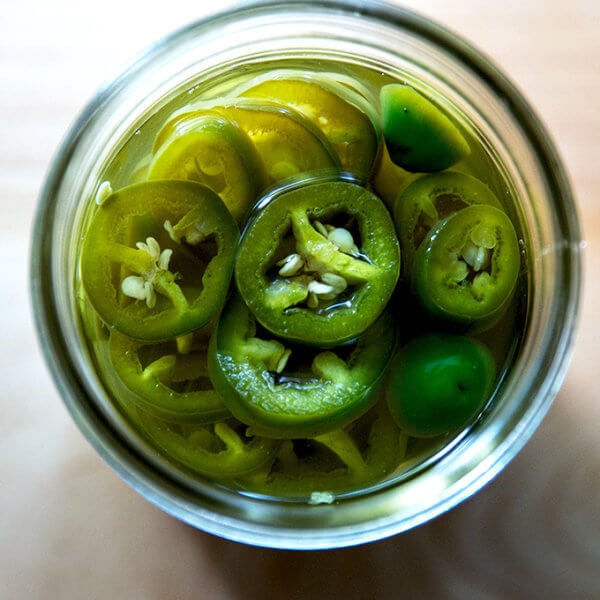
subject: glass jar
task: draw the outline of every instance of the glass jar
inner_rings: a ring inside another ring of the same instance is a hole
[[[466,499],[494,477],[526,443],[546,413],[561,384],[569,358],[580,294],[580,252],[578,224],[571,190],[560,159],[546,131],[524,99],[502,73],[475,49],[435,24],[401,8],[378,2],[329,0],[313,2],[252,2],[192,25],[162,40],[91,101],[68,135],[51,168],[39,204],[32,251],[32,292],[38,328],[48,364],[73,419],[100,455],[133,489],[168,513],[200,529],[236,541],[277,548],[314,549],[348,546],[388,537],[424,523]],[[495,399],[468,431],[406,475],[367,490],[335,498],[335,502],[312,505],[240,493],[201,479],[191,479],[157,457],[115,411],[87,347],[79,313],[76,284],[79,246],[87,201],[93,197],[102,175],[127,140],[144,134],[143,125],[175,96],[229,70],[283,57],[342,60],[416,82],[439,93],[465,115],[520,201],[513,216],[525,233],[522,248],[528,286],[526,316],[514,366],[503,381]]]

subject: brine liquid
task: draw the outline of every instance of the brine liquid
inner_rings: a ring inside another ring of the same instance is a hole
[[[356,493],[410,476],[453,447],[453,442],[470,433],[468,429],[460,433],[428,439],[409,438],[395,427],[385,409],[385,384],[377,393],[381,399],[373,409],[346,429],[359,453],[367,454],[370,446],[384,445],[386,435],[391,437],[390,456],[385,456],[385,449],[376,448],[376,458],[386,465],[362,475],[351,474],[349,464],[332,449],[312,439],[285,441],[268,462],[253,472],[239,476],[220,477],[214,473],[208,473],[185,458],[194,445],[216,454],[227,449],[227,444],[212,432],[198,433],[204,426],[183,423],[171,424],[166,420],[162,425],[155,415],[147,414],[115,372],[109,352],[110,329],[97,317],[80,288],[79,293],[82,322],[94,365],[110,399],[102,408],[121,431],[135,440],[135,445],[149,460],[189,481],[211,480],[229,488],[276,498],[297,498],[311,502],[330,501],[336,496]],[[375,100],[382,85],[401,81],[381,71],[337,62],[284,60],[235,69],[208,80],[200,77],[169,99],[142,123],[137,123],[106,165],[98,184],[108,180],[114,190],[144,180],[156,134],[174,111],[192,101],[220,98],[257,74],[285,68],[333,73],[356,83],[358,91]],[[442,107],[461,130],[471,149],[470,156],[451,168],[473,176],[487,184],[503,204],[507,214],[514,217],[514,198],[500,167],[488,151],[487,145],[465,115],[455,113],[446,101],[433,95],[433,99]],[[518,346],[523,324],[524,282],[519,282],[519,288],[509,309],[493,328],[472,336],[481,340],[492,352],[498,368],[498,388],[509,370]],[[390,206],[396,195],[415,177],[383,162],[377,168],[369,187]],[[415,322],[410,313],[403,319],[402,310],[409,310],[400,299],[397,308],[398,338],[402,344],[426,325]],[[185,455],[171,452],[173,436],[167,444],[161,444],[161,435],[153,435],[152,429],[174,435],[189,446]],[[375,421],[381,418],[391,420],[382,438],[377,440],[372,428]],[[244,426],[230,419],[228,424],[244,444],[249,443]],[[196,349],[208,343],[209,333],[201,332],[195,339]],[[88,223],[97,207],[93,198],[89,198]],[[194,387],[211,386],[205,379],[199,378]],[[174,394],[182,390],[173,387]],[[418,89],[418,82],[410,81]]]

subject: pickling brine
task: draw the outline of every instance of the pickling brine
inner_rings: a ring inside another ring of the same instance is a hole
[[[79,255],[80,312],[97,371],[115,406],[149,447],[187,476],[211,480],[241,492],[320,503],[407,477],[466,434],[489,404],[509,369],[519,342],[527,293],[512,188],[469,119],[446,98],[419,81],[340,62],[281,60],[198,80],[172,96],[138,125],[104,169],[88,208]]]

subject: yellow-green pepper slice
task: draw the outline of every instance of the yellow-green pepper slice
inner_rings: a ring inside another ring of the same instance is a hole
[[[233,93],[243,97],[273,100],[300,112],[324,133],[339,157],[342,169],[363,180],[368,180],[378,154],[380,127],[378,115],[358,93],[332,78],[323,74],[290,70],[279,70],[255,78]]]
[[[334,502],[338,494],[375,483],[392,474],[405,457],[408,438],[395,424],[385,404],[380,403],[345,428],[340,428],[308,439],[284,440],[278,450],[275,460],[247,476],[236,481],[241,487],[264,494],[302,499],[310,504],[320,504]]]
[[[167,459],[176,461],[197,473],[219,480],[228,480],[249,474],[259,469],[264,465],[273,461],[279,445],[277,440],[258,437],[249,437],[244,434],[244,426],[232,419],[211,424],[196,424],[172,423],[157,419],[139,409],[133,419],[147,436],[165,455]]]
[[[266,99],[256,100],[244,98],[231,98],[218,101],[197,102],[172,115],[157,135],[154,145],[155,152],[176,132],[183,133],[195,131],[207,115],[214,115],[233,122],[246,133],[254,145],[261,159],[268,185],[286,178],[308,173],[340,168],[339,160],[335,151],[321,131],[300,113],[283,105]]]
[[[148,168],[147,180],[163,179],[193,180],[207,185],[221,197],[236,221],[241,222],[266,184],[262,169],[262,164],[255,147],[245,132],[228,120],[212,115],[203,115],[194,120],[194,128],[190,131],[183,131],[176,129],[171,137],[164,142],[153,157]]]
[[[178,338],[160,343],[149,344],[137,341],[113,331],[110,336],[109,345],[112,366],[123,384],[131,392],[130,399],[151,415],[173,422],[193,422],[212,423],[227,417],[229,413],[220,396],[214,389],[208,375],[206,349],[184,348],[187,339]]]

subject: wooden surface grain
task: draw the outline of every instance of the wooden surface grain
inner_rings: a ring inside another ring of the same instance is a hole
[[[476,0],[406,0],[404,4],[448,26],[486,52],[522,90],[550,130],[568,168],[577,198],[586,242],[583,303],[573,359],[563,387],[543,424],[517,458],[484,490],[460,506],[417,530],[380,542],[345,550],[297,553],[253,548],[213,538],[172,519],[139,497],[102,462],[74,426],[52,384],[37,345],[28,298],[28,263],[31,223],[39,190],[52,156],[66,130],[93,92],[154,40],[177,27],[233,2],[203,3],[181,0],[158,4],[109,0],[96,5],[68,0],[0,2],[0,254],[1,260],[0,431],[0,598],[53,598],[232,599],[263,598],[445,598],[468,599],[541,598],[600,598],[600,392],[598,381],[600,322],[600,170],[598,163],[600,132],[600,2],[595,0],[503,0],[499,3]]]

